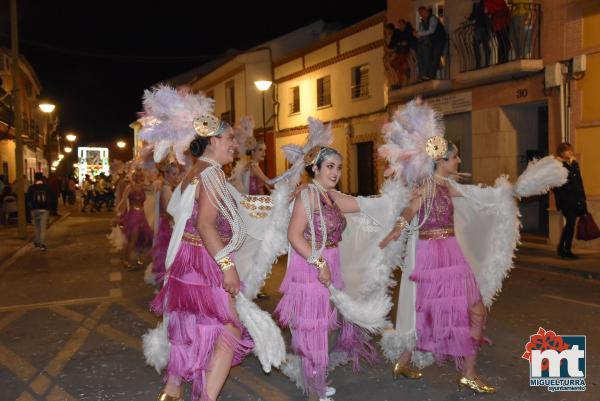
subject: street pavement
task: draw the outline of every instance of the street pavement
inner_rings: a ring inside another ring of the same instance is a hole
[[[84,214],[72,209],[70,215],[54,224],[48,234],[48,252],[30,248],[9,264],[0,259],[0,400],[39,401],[80,400],[149,401],[155,399],[162,386],[162,377],[144,363],[140,337],[159,320],[147,310],[154,289],[143,282],[143,271],[125,271],[118,255],[109,253],[106,235],[109,231],[112,217],[109,213]],[[486,334],[494,343],[484,347],[479,354],[479,374],[498,388],[498,394],[480,397],[466,390],[458,392],[455,382],[457,375],[452,364],[426,368],[423,380],[392,380],[390,364],[383,361],[354,375],[350,366],[337,368],[329,377],[337,390],[336,401],[455,400],[487,399],[494,400],[600,400],[600,356],[597,345],[600,341],[600,281],[567,273],[576,263],[564,263],[565,270],[549,269],[545,264],[556,264],[548,248],[534,246],[532,251],[521,251],[522,265],[512,271],[488,318]],[[564,335],[586,335],[588,351],[586,361],[587,391],[578,393],[549,393],[546,388],[529,388],[529,365],[521,356],[529,336],[535,334],[540,326]],[[220,398],[224,400],[296,401],[306,399],[284,375],[277,371],[264,375],[255,356],[249,356],[240,366],[233,368]],[[280,297],[277,288],[284,274],[285,262],[281,257],[265,287],[268,298],[257,301],[264,309],[272,311]],[[585,253],[583,257],[585,268],[593,272],[600,267],[597,254]]]

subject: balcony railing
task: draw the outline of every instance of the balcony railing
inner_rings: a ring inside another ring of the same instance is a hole
[[[500,19],[495,21],[486,16],[482,18],[465,21],[453,32],[452,42],[458,56],[460,72],[471,71],[516,60],[541,59],[540,44],[541,4],[528,4],[516,4],[510,6],[510,13],[504,20]]]
[[[425,57],[419,57],[419,52],[422,48],[417,45],[416,49],[411,49],[404,53],[399,53],[393,50],[386,49],[384,56],[384,64],[389,85],[392,90],[416,84],[423,81],[422,76],[425,75],[422,71],[426,71],[429,67],[421,64],[428,63],[435,63],[435,60]],[[440,57],[438,66],[430,80],[450,80],[450,62],[448,48],[448,41],[447,41]]]

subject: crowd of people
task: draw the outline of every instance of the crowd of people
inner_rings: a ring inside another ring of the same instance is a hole
[[[425,7],[419,7],[418,11],[420,18],[418,29],[414,29],[411,23],[404,19],[399,19],[396,24],[390,22],[385,25],[386,47],[386,54],[385,58],[387,69],[392,75],[392,86],[403,86],[409,83],[420,82],[435,79],[439,76],[438,71],[443,60],[443,55],[447,51],[448,35],[440,18],[433,14],[431,8]]]
[[[309,117],[307,143],[283,147],[291,168],[281,175],[270,180],[259,167],[265,156],[265,144],[254,139],[252,121],[246,118],[235,128],[212,115],[212,102],[201,93],[161,86],[144,93],[144,114],[153,124],[143,125],[139,135],[147,142],[146,157],[133,163],[121,188],[117,190],[117,224],[110,236],[114,247],[123,250],[126,268],[140,268],[151,257],[146,273],[157,292],[149,307],[164,318],[159,325],[144,336],[144,352],[148,363],[165,373],[165,384],[158,401],[182,401],[183,384],[191,383],[192,400],[216,401],[232,366],[238,364],[253,350],[267,373],[274,366],[290,377],[310,400],[330,401],[336,392],[327,375],[338,364],[351,363],[358,374],[361,362],[377,364],[379,357],[373,337],[380,334],[383,356],[393,364],[393,378],[421,379],[424,367],[436,362],[453,361],[459,374],[458,385],[478,393],[494,393],[496,389],[478,376],[477,355],[482,346],[489,343],[484,331],[487,313],[510,267],[518,236],[519,215],[515,199],[544,192],[565,182],[568,171],[552,156],[531,165],[514,185],[501,178],[494,189],[460,184],[458,148],[444,137],[442,123],[432,109],[417,99],[396,113],[383,130],[384,145],[379,152],[389,165],[380,197],[354,197],[337,191],[344,161],[340,152],[330,146],[332,139],[331,127]],[[253,304],[277,257],[288,253],[287,271],[279,289],[283,295],[271,317]],[[395,284],[391,274],[398,264],[403,270],[397,317],[392,330],[387,319],[392,302],[388,289]],[[275,321],[291,332],[291,353],[286,355],[284,342]],[[465,224],[464,216],[476,216],[477,223]]]
[[[467,38],[461,38],[469,43],[457,45],[472,55],[473,63],[469,68],[478,69],[494,64],[501,64],[513,59],[531,58],[533,41],[532,30],[537,18],[530,7],[531,0],[473,0],[471,13],[465,16],[469,28]],[[385,25],[386,47],[385,62],[392,86],[399,87],[432,79],[443,79],[440,72],[440,66],[447,62],[444,58],[449,46],[448,34],[442,20],[434,14],[432,9],[424,6],[418,8],[419,20],[416,30],[410,22],[403,18]]]

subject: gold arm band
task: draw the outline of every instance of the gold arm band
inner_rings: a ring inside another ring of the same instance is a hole
[[[229,270],[235,266],[235,265],[229,256],[227,256],[217,260],[217,264],[219,265],[222,272],[225,272]]]

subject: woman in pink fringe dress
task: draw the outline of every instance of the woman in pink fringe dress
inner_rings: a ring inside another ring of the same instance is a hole
[[[182,401],[181,381],[192,382],[192,400],[216,401],[232,365],[239,364],[253,348],[253,343],[246,329],[239,320],[233,298],[240,290],[240,280],[229,250],[241,236],[238,226],[232,225],[232,199],[225,185],[225,177],[220,166],[232,162],[236,146],[230,126],[217,120],[218,129],[196,137],[190,145],[191,154],[198,159],[180,183],[183,198],[188,188],[195,191],[194,204],[174,260],[169,266],[163,287],[151,304],[152,310],[168,317],[168,337],[170,345],[166,385],[158,401]]]
[[[460,161],[457,148],[444,138],[447,150],[444,155],[434,160],[435,166],[433,177],[427,177],[416,191],[409,205],[402,213],[394,229],[380,244],[383,249],[390,241],[398,239],[414,217],[418,215],[419,237],[416,247],[415,269],[409,279],[416,283],[416,350],[431,353],[438,362],[453,360],[457,368],[462,374],[458,385],[470,388],[479,393],[492,393],[496,390],[478,378],[476,372],[476,358],[479,347],[485,340],[483,333],[486,314],[479,287],[473,272],[462,251],[454,233],[453,215],[454,211],[452,198],[463,196],[448,183],[449,175],[455,175]],[[401,375],[410,379],[421,379],[422,373],[409,367],[412,353],[408,351],[404,351],[394,367],[394,379]]]
[[[135,170],[132,175],[132,182],[126,188],[124,192],[120,203],[117,208],[120,215],[119,219],[122,226],[124,235],[126,239],[126,258],[125,267],[129,269],[137,268],[142,266],[141,256],[151,248],[153,237],[153,232],[146,218],[144,207],[146,198],[144,182],[145,178],[142,170]]]
[[[346,225],[344,214],[360,211],[356,198],[335,191],[342,173],[342,157],[335,149],[322,147],[313,160],[308,161],[306,169],[313,181],[297,195],[288,230],[288,239],[291,245],[287,272],[280,288],[283,296],[276,309],[275,313],[283,326],[290,327],[292,335],[292,349],[300,357],[304,392],[308,393],[309,400],[327,400],[335,393],[335,389],[327,386],[326,378],[329,361],[329,339],[335,329],[340,331],[332,351],[341,352],[354,363],[354,369],[358,370],[360,356],[372,363],[377,359],[374,349],[368,341],[368,336],[357,326],[343,320],[329,299],[330,294],[327,287],[331,285],[339,289],[344,288],[340,270],[340,255],[338,245]]]
[[[165,273],[165,262],[170,239],[172,234],[172,218],[167,212],[167,206],[171,198],[174,189],[179,181],[179,170],[176,163],[168,163],[158,167],[161,175],[160,180],[162,184],[160,188],[159,203],[158,230],[154,239],[152,251],[152,274],[157,287],[161,287],[163,278]]]

